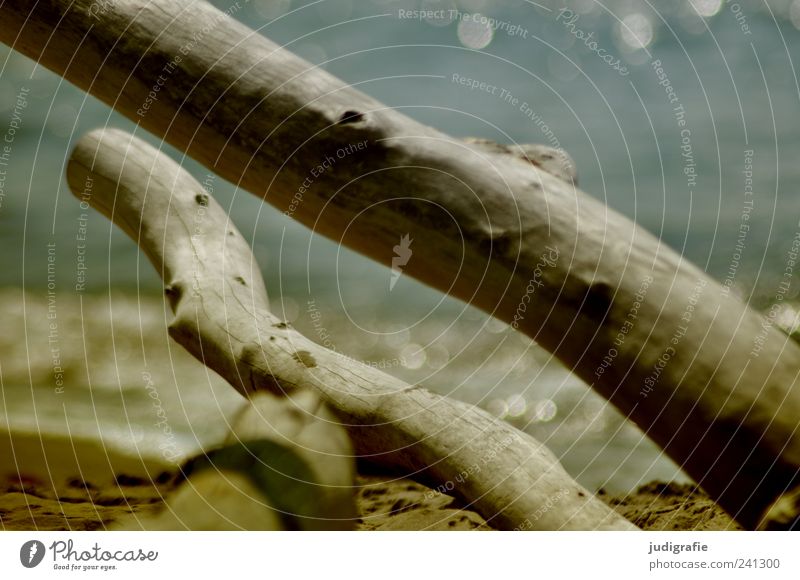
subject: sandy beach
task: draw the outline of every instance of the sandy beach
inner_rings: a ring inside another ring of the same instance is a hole
[[[42,296],[7,290],[0,292],[0,307],[8,331],[0,339],[0,365],[3,387],[0,402],[0,528],[7,530],[102,530],[126,522],[126,526],[137,528],[137,518],[156,514],[174,488],[179,465],[190,456],[221,442],[228,430],[230,417],[245,402],[227,383],[201,365],[167,337],[166,326],[170,314],[159,299],[120,295],[57,298],[55,334],[50,326],[48,301]],[[491,530],[493,525],[449,495],[433,493],[422,484],[388,474],[363,471],[355,483],[358,517],[353,526],[360,530]],[[631,495],[613,489],[599,496],[642,529],[732,529],[737,526],[699,491],[684,483],[665,484],[649,483]],[[490,344],[496,335],[490,334],[481,338]]]
[[[104,530],[124,522],[127,529],[141,529],[139,518],[156,514],[164,506],[164,501],[175,488],[176,473],[170,464],[113,453],[92,441],[4,433],[0,437],[0,524],[3,530]],[[361,473],[355,483],[358,513],[353,529],[369,531],[485,531],[495,529],[476,512],[462,507],[457,499],[445,494],[432,494],[430,488],[411,480],[378,473]],[[631,521],[645,530],[734,530],[740,528],[709,499],[692,485],[652,483],[627,496],[600,494],[601,498]]]

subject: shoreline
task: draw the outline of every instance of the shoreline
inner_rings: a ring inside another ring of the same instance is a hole
[[[119,524],[123,519],[131,529],[142,529],[140,519],[155,515],[175,486],[176,466],[150,458],[134,457],[110,450],[99,442],[84,439],[0,431],[0,529],[7,531],[16,530],[104,530]],[[382,473],[361,472],[355,482],[356,502],[359,514],[354,527],[360,531],[488,531],[493,529],[479,514],[462,506],[456,498],[446,494],[432,493],[430,488],[415,481]],[[740,528],[701,491],[691,484],[652,482],[627,495],[612,495],[599,491],[598,496],[632,522],[645,530],[735,530]]]

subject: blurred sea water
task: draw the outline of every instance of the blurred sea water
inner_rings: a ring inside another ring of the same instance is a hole
[[[312,2],[222,0],[213,3],[268,37],[405,114],[454,135],[563,147],[575,159],[582,189],[641,224],[718,280],[729,278],[735,292],[759,308],[770,302],[800,220],[800,140],[795,136],[800,97],[794,62],[800,53],[800,0],[726,2],[721,0],[486,1],[327,0]],[[5,427],[98,437],[134,453],[161,453],[166,434],[153,418],[153,398],[142,373],[157,377],[158,395],[181,455],[212,443],[224,433],[225,421],[240,402],[237,395],[167,340],[158,276],[135,245],[101,216],[82,209],[65,186],[64,167],[73,143],[86,131],[105,124],[134,131],[134,124],[18,53],[0,47],[0,138],[12,136],[0,177],[0,279],[7,344],[1,368]],[[679,469],[621,415],[532,342],[505,325],[401,275],[392,286],[390,271],[318,236],[165,146],[226,208],[253,248],[267,281],[273,310],[314,340],[408,380],[486,407],[543,440],[583,484],[624,491],[653,478],[684,478]],[[47,330],[48,250],[56,254],[54,274],[64,352],[70,351],[65,396],[55,396]],[[155,335],[161,341],[139,349],[136,337]],[[77,271],[79,244],[85,244],[86,271]],[[744,239],[741,227],[747,201],[752,199]],[[785,326],[797,325],[794,310],[787,310]],[[101,324],[89,320],[114,309]],[[85,278],[85,291],[75,291],[76,283]],[[137,134],[158,144],[155,138],[138,129]],[[788,298],[798,297],[793,283]]]

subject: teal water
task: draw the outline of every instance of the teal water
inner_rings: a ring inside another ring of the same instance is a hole
[[[564,147],[576,160],[582,189],[641,224],[720,281],[729,277],[734,290],[759,305],[773,292],[800,219],[800,140],[796,137],[800,92],[794,66],[800,51],[800,0],[726,3],[720,0],[526,2],[349,0],[240,2],[234,16],[309,60],[408,115],[454,135],[483,137],[502,142],[539,142]],[[253,246],[266,277],[274,308],[319,342],[323,328],[341,351],[379,358],[394,372],[512,416],[545,440],[587,485],[626,488],[638,481],[638,473],[670,478],[677,469],[581,384],[503,326],[402,276],[390,293],[389,271],[310,233],[264,204],[187,160],[185,167],[210,187]],[[11,146],[0,166],[0,286],[21,287],[34,294],[46,292],[48,243],[58,256],[54,272],[58,295],[75,297],[79,236],[86,236],[86,291],[101,294],[110,288],[149,295],[160,293],[159,279],[134,244],[99,215],[83,213],[63,181],[64,166],[73,142],[87,130],[104,125],[132,129],[133,124],[24,57],[0,47],[0,139],[13,132]],[[482,347],[465,351],[452,333],[468,331]],[[311,318],[309,300],[322,312],[322,324]],[[411,12],[420,9],[440,11],[426,20]],[[518,360],[503,350],[512,342],[521,350]],[[226,0],[213,3],[225,11],[236,4]],[[742,237],[743,214],[749,227]],[[470,16],[485,13],[492,21]]]

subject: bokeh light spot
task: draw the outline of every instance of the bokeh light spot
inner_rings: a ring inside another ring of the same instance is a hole
[[[722,0],[690,0],[691,5],[697,13],[699,15],[705,18],[712,17],[720,11],[722,4]]]
[[[467,15],[459,22],[458,29],[458,37],[461,44],[468,48],[477,49],[482,49],[489,45],[492,41],[494,32],[490,20],[479,13]]]
[[[632,13],[624,18],[617,26],[617,34],[622,43],[631,49],[635,50],[645,48],[651,44],[654,34],[654,30],[651,22],[644,14],[638,13]]]

